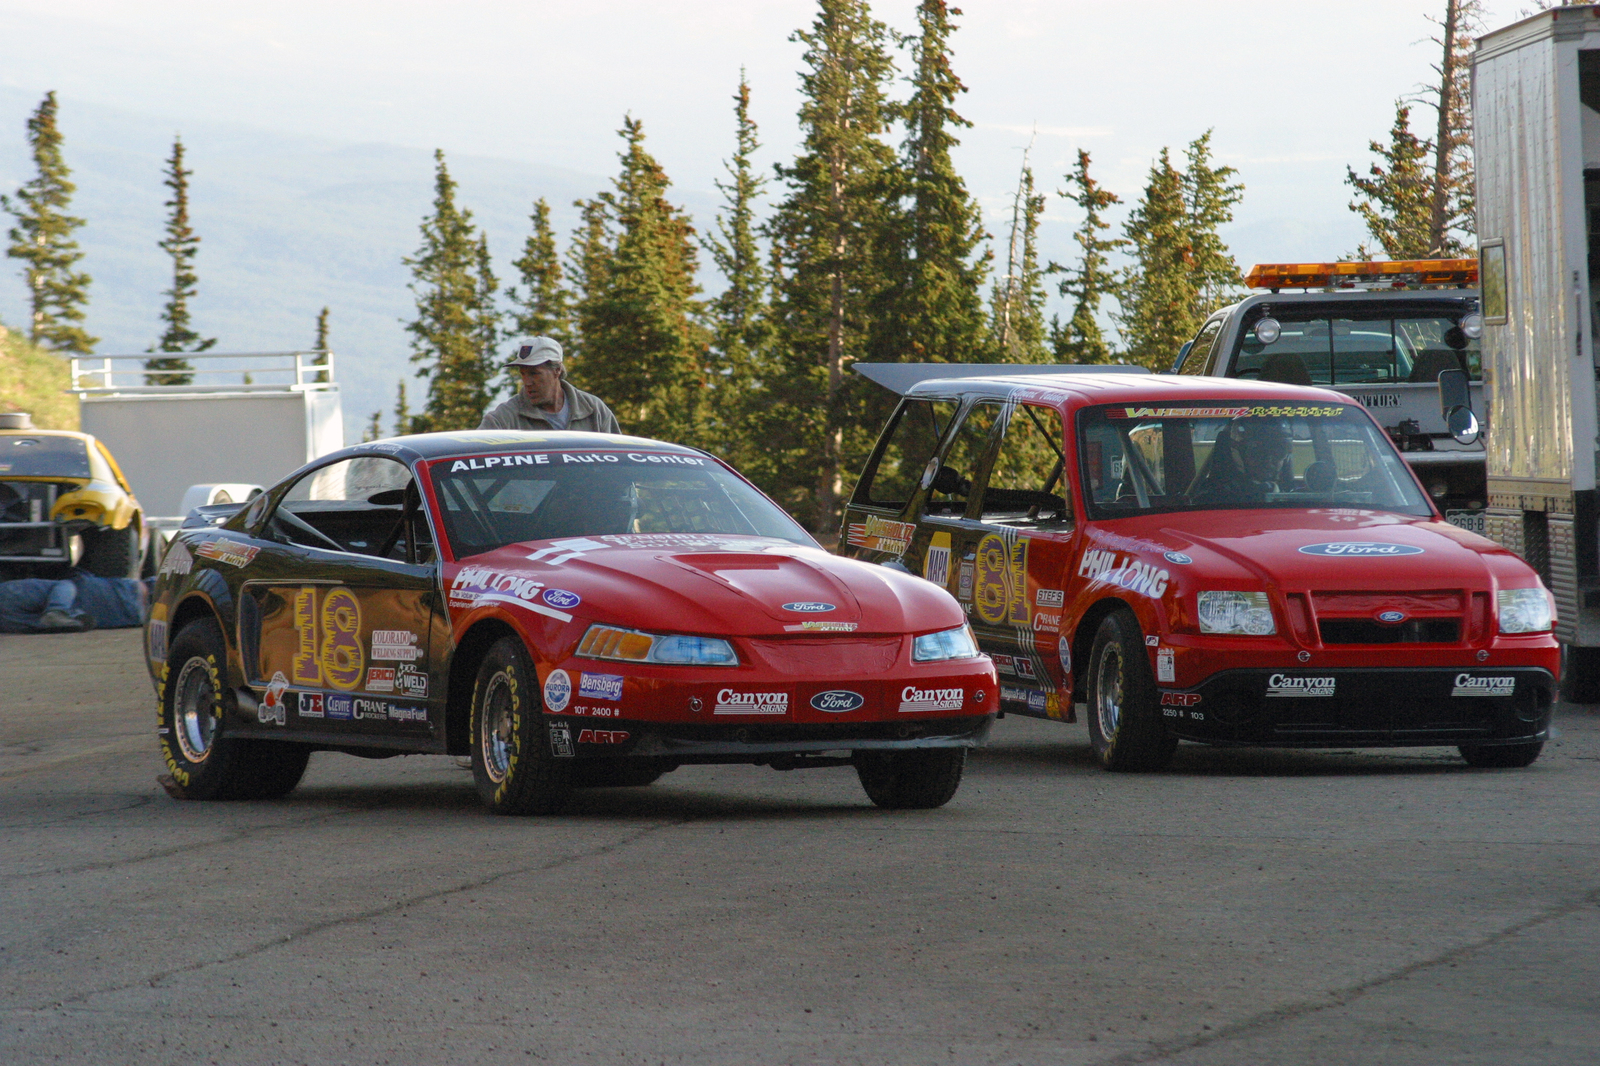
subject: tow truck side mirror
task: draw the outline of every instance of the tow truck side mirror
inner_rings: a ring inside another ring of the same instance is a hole
[[[1468,445],[1477,441],[1481,432],[1479,421],[1471,408],[1470,387],[1467,373],[1460,369],[1447,369],[1439,373],[1438,380],[1441,409],[1451,435],[1459,444]]]
[[[1185,343],[1181,346],[1172,366],[1171,371],[1178,372],[1182,366],[1189,352],[1193,346],[1194,341],[1192,340]]]

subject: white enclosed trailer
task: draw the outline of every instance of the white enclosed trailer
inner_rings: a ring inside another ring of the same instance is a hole
[[[228,483],[271,485],[307,462],[344,446],[342,407],[329,352],[221,353],[178,353],[195,368],[186,384],[152,384],[143,362],[166,353],[72,358],[71,376],[80,402],[81,428],[107,443],[149,515],[179,517],[187,489],[194,485]]]
[[[1600,699],[1600,511],[1596,478],[1600,439],[1596,389],[1600,381],[1600,346],[1596,342],[1600,293],[1600,5],[1550,9],[1480,38],[1474,58],[1473,101],[1478,232],[1484,321],[1483,354],[1487,434],[1485,531],[1538,569],[1558,602],[1557,636],[1568,646],[1565,684],[1570,699]]]

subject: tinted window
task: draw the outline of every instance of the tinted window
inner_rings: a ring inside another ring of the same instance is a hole
[[[1178,372],[1187,375],[1204,375],[1210,371],[1210,356],[1213,345],[1222,327],[1224,319],[1217,319],[1205,325],[1193,343]]]
[[[1481,377],[1480,343],[1463,335],[1451,316],[1420,315],[1406,317],[1281,319],[1281,335],[1272,345],[1263,344],[1249,327],[1241,339],[1235,375],[1294,384],[1349,385],[1435,382],[1441,369],[1464,368],[1475,381]]]
[[[617,534],[709,534],[771,537],[815,547],[815,542],[779,508],[751,486],[709,458],[645,451],[588,450],[439,460],[430,465],[446,531],[458,559],[524,541]]]
[[[77,437],[46,435],[0,435],[0,475],[23,476],[59,476],[79,478],[91,478],[88,453],[84,441]]]
[[[1061,485],[1062,463],[1062,425],[1060,415],[1051,408],[1020,404],[1011,416],[988,479],[982,505],[983,521],[1011,524],[1058,524],[1071,520]]]
[[[316,548],[423,561],[416,553],[407,555],[408,537],[426,541],[426,521],[407,521],[420,517],[416,498],[407,509],[406,496],[413,480],[406,465],[385,457],[359,457],[329,464],[303,475],[283,496],[269,523],[269,532],[280,539]]]
[[[984,401],[974,405],[963,419],[950,441],[930,493],[927,511],[934,514],[963,515],[978,473],[978,467],[986,453],[992,430],[1002,410],[999,402]]]
[[[927,463],[934,455],[943,432],[958,406],[954,401],[906,399],[895,416],[875,466],[868,473],[858,499],[876,506],[903,509],[919,489]]]
[[[1386,510],[1421,516],[1433,513],[1391,442],[1356,405],[1314,403],[1275,407],[1258,401],[1221,401],[1203,407],[1186,403],[1163,407],[1114,405],[1087,409],[1078,416],[1080,476],[1093,517],[1104,518],[1143,513],[1272,507],[1291,508],[1332,507]]]

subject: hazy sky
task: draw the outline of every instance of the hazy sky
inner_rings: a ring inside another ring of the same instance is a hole
[[[8,45],[1,80],[12,86],[169,118],[175,131],[196,120],[224,120],[354,142],[384,142],[553,164],[596,175],[613,173],[619,121],[629,111],[643,120],[651,146],[678,186],[709,189],[731,144],[730,98],[743,65],[752,84],[766,167],[792,152],[800,48],[787,37],[814,15],[810,0],[382,1],[0,0],[0,29]],[[1091,150],[1102,181],[1131,201],[1156,153],[1214,127],[1217,159],[1237,167],[1248,190],[1230,234],[1241,259],[1332,257],[1362,237],[1343,182],[1346,164],[1365,165],[1367,140],[1386,134],[1395,97],[1416,92],[1437,56],[1424,15],[1442,12],[1444,0],[1345,0],[1333,5],[1298,2],[1124,2],[971,0],[954,39],[955,69],[971,89],[958,105],[976,128],[965,132],[958,165],[999,226],[1029,136],[1040,187],[1053,191],[1079,146]],[[1071,205],[1052,200],[1046,245],[1066,255]],[[912,28],[914,0],[880,0],[874,12],[897,29]],[[1489,3],[1489,27],[1512,20],[1518,3]]]

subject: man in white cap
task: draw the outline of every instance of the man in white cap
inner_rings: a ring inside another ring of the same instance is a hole
[[[506,366],[518,369],[523,385],[515,396],[491,409],[483,417],[478,429],[563,430],[620,433],[619,425],[613,413],[601,399],[564,382],[564,351],[557,341],[545,335],[517,340],[512,349],[513,358]]]

